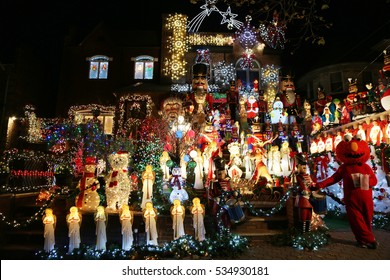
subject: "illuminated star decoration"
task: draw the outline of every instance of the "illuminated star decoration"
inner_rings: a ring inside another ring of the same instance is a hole
[[[258,44],[257,36],[257,32],[255,28],[250,25],[251,17],[247,15],[246,20],[246,24],[239,29],[236,33],[236,40],[238,40],[242,47],[246,48],[245,49],[249,48],[253,48],[254,46]]]
[[[269,46],[275,49],[279,47],[282,49],[284,48],[285,38],[285,33],[287,28],[284,22],[279,21],[279,17],[277,13],[275,11],[273,15],[273,19],[267,26],[264,24],[260,24],[259,27],[259,33],[262,40]]]
[[[225,12],[220,12],[222,19],[221,24],[223,24],[227,23],[227,27],[231,30],[234,27],[238,29],[242,27],[243,23],[235,19],[237,16],[237,14],[233,14],[232,15],[230,5]]]
[[[230,85],[230,81],[235,80],[235,68],[233,64],[226,65],[224,61],[222,61],[214,65],[214,70],[215,82],[224,86]]]
[[[187,24],[188,32],[198,32],[199,29],[204,19],[208,16],[213,12],[218,12],[222,17],[221,25],[222,24],[227,23],[229,29],[232,29],[233,27],[240,28],[243,24],[243,23],[234,19],[238,16],[237,15],[232,13],[230,7],[228,7],[226,12],[223,12],[219,10],[216,6],[217,0],[206,0],[204,5],[201,6],[202,11],[197,15]]]

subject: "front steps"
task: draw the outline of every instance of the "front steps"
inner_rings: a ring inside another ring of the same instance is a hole
[[[0,195],[0,211],[8,220],[25,221],[31,218],[34,219],[25,226],[17,227],[11,226],[4,221],[0,223],[0,227],[1,231],[0,236],[0,253],[1,259],[36,259],[35,253],[43,249],[44,243],[42,217],[38,212],[44,203],[36,203],[37,193],[28,193],[26,194],[8,194]],[[284,209],[279,212],[269,216],[258,215],[252,214],[242,202],[241,205],[245,215],[245,220],[238,223],[232,223],[231,232],[252,240],[260,239],[269,236],[282,233],[286,231],[288,227],[288,218]],[[68,229],[66,223],[66,216],[70,207],[74,203],[64,196],[60,195],[53,200],[49,207],[53,209],[54,214],[57,216],[57,223],[55,231],[57,248],[67,247],[69,242],[68,235]],[[107,232],[107,249],[114,246],[120,248],[122,239],[121,232],[121,227],[118,213],[109,213],[108,217]],[[96,241],[95,228],[95,224],[93,218],[93,213],[84,213],[81,228],[81,241],[83,245],[94,246]],[[157,221],[158,232],[159,236],[158,241],[160,245],[172,241],[173,237],[172,220],[170,215],[159,215]],[[133,230],[138,229],[137,238],[138,245],[145,244],[145,240],[144,223],[142,217],[142,212],[134,212],[134,217]],[[277,201],[253,201],[249,203],[253,206],[254,211],[268,211],[278,203]],[[212,235],[216,230],[216,225],[214,217],[207,213],[205,217],[206,237]],[[192,217],[187,210],[184,227],[186,234],[194,236],[194,231],[192,223]]]

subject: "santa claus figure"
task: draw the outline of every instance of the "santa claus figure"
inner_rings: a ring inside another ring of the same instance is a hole
[[[258,115],[259,109],[258,103],[256,99],[253,95],[250,95],[247,101],[247,118],[249,119],[253,119]]]

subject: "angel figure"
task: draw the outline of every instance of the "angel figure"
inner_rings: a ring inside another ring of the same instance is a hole
[[[133,218],[133,213],[130,209],[128,205],[123,205],[121,209],[120,216],[120,221],[122,228],[121,227],[122,241],[122,250],[124,250],[129,251],[133,244],[133,232],[132,228]]]
[[[106,213],[105,208],[104,206],[98,206],[94,215],[94,219],[96,224],[96,234],[97,238],[96,243],[96,250],[106,250],[107,237],[106,232],[106,228],[108,217]]]
[[[281,167],[283,176],[285,177],[290,175],[292,170],[291,163],[291,159],[290,154],[292,150],[289,146],[289,145],[288,141],[284,141],[281,146],[280,150],[281,156]]]
[[[77,207],[73,206],[70,208],[70,212],[66,217],[66,219],[69,231],[68,233],[69,239],[69,253],[73,252],[74,249],[78,249],[80,246],[81,241],[80,234],[80,228],[82,220],[82,216],[79,212]]]
[[[143,194],[141,205],[141,208],[144,209],[146,202],[151,200],[151,199],[153,195],[153,187],[155,180],[155,171],[154,173],[153,168],[151,165],[147,165],[145,168],[145,170],[142,174],[143,190],[142,188]]]
[[[185,207],[181,205],[181,201],[178,199],[173,200],[173,205],[170,210],[173,223],[172,225],[173,231],[173,238],[176,239],[180,238],[181,236],[185,235],[184,227]]]
[[[44,215],[42,219],[43,220],[44,228],[44,249],[47,253],[54,249],[55,241],[55,233],[56,221],[56,217],[53,213],[53,211],[51,208],[47,208]]]
[[[145,228],[146,238],[147,245],[158,245],[158,235],[156,222],[157,218],[157,209],[153,207],[153,203],[149,201],[150,202],[146,202],[145,207],[143,211],[143,216],[145,224]]]
[[[203,171],[204,167],[204,163],[203,156],[201,150],[197,149],[199,150],[192,150],[190,153],[191,158],[195,161],[196,165],[194,170],[195,176],[194,189],[204,189],[203,177],[204,177]]]
[[[170,178],[169,167],[167,164],[168,161],[171,160],[171,159],[167,151],[163,151],[162,155],[159,160],[161,169],[163,173],[163,181],[169,181]]]
[[[191,212],[193,220],[193,225],[195,232],[195,240],[201,241],[205,240],[205,228],[204,223],[205,209],[204,205],[200,203],[200,199],[196,196],[193,200],[193,205],[191,208]]]

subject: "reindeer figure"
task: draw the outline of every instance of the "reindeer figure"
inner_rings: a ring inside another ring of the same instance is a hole
[[[264,147],[265,145],[273,142],[279,135],[277,134],[275,137],[264,142],[262,140],[258,139],[257,140],[254,146],[255,146],[254,152],[255,164],[256,165],[255,170],[251,179],[255,181],[256,183],[257,184],[261,178],[266,178],[267,182],[267,186],[272,188],[274,184],[274,181],[267,168],[263,161],[263,159],[265,156],[265,151]]]

